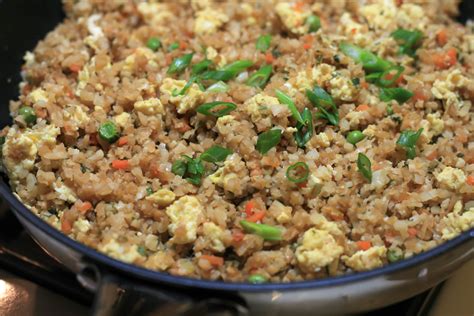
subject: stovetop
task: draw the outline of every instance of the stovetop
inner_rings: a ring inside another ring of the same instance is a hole
[[[74,274],[68,271],[36,244],[18,222],[10,211],[0,213],[0,315],[9,316],[25,316],[66,315],[71,316],[88,314],[93,302],[93,294],[81,287]],[[434,315],[430,311],[444,284],[440,284],[434,288],[415,297],[391,306],[364,314],[365,316],[386,315],[384,316],[397,315],[415,316]],[[470,315],[474,315],[474,305],[472,311]]]

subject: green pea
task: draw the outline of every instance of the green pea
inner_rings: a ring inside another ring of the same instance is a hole
[[[348,142],[354,145],[359,142],[365,138],[365,136],[361,131],[355,130],[357,131],[352,131],[348,134],[346,138]]]
[[[321,26],[320,18],[319,17],[314,15],[310,15],[306,20],[306,24],[310,25],[309,26],[309,32],[315,32],[319,30]]]
[[[399,261],[403,259],[403,252],[399,249],[389,249],[387,252],[387,260],[391,263]]]
[[[118,130],[116,126],[113,122],[109,121],[107,121],[100,126],[98,131],[100,138],[110,143],[113,143],[119,139],[119,134]]]
[[[161,42],[158,38],[152,37],[147,42],[147,47],[156,52],[161,46]]]
[[[30,125],[35,123],[37,118],[35,112],[33,108],[28,106],[24,106],[19,109],[18,114],[22,116],[26,124]]]
[[[248,282],[255,284],[259,284],[264,283],[268,281],[267,278],[259,274],[253,274],[248,277]]]

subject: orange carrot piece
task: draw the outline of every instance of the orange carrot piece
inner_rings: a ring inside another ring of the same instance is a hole
[[[437,152],[435,149],[434,151],[427,155],[426,158],[431,161],[432,161],[437,158]]]
[[[373,246],[372,245],[370,241],[366,241],[360,240],[361,241],[357,241],[356,243],[359,250],[364,250],[364,251],[369,249]]]
[[[250,200],[250,202],[249,200],[245,206],[245,212],[247,216],[251,216],[253,214],[253,210],[255,207],[255,202],[252,200]]]
[[[274,58],[271,52],[267,52],[265,55],[265,60],[267,64],[272,64],[274,60]]]
[[[303,12],[304,6],[304,2],[302,1],[298,1],[300,2],[295,3],[293,7],[294,11],[299,12]]]
[[[210,255],[201,255],[200,258],[201,258],[208,261],[212,266],[217,267],[222,266],[224,263],[224,259],[221,257]]]
[[[93,206],[90,202],[86,201],[87,202],[84,202],[77,208],[79,212],[81,212],[83,214],[87,213],[89,210],[93,208]]]
[[[436,40],[439,46],[445,46],[448,40],[446,29],[441,29],[436,35]]]
[[[128,142],[128,137],[126,136],[122,136],[122,138],[121,136],[117,142],[118,146],[123,146],[127,144]]]
[[[249,216],[245,219],[250,222],[256,222],[262,220],[265,215],[265,211],[257,211],[259,212],[254,212],[254,214],[250,216]]]
[[[186,49],[188,45],[187,44],[185,41],[180,41],[179,44],[180,49],[184,50],[185,49]]]
[[[369,110],[370,107],[369,106],[365,104],[363,104],[359,105],[357,108],[356,106],[356,111],[359,111],[360,112]]]
[[[415,237],[417,234],[417,229],[413,227],[409,227],[411,228],[407,228],[409,229],[407,230],[410,237]]]
[[[424,91],[420,89],[416,89],[414,92],[414,96],[413,98],[418,101],[419,100],[424,101],[428,100],[428,96],[424,93]]]
[[[77,64],[73,64],[69,66],[69,68],[72,72],[76,72],[76,73],[80,71],[81,71],[82,67],[82,66]]]
[[[367,89],[369,86],[369,84],[364,80],[363,79],[360,83],[360,85],[363,89]]]
[[[61,218],[61,231],[65,233],[65,234],[69,234],[72,230],[72,223],[68,220],[66,219],[64,215]]]
[[[232,234],[233,241],[238,242],[242,241],[244,239],[245,235],[241,230],[234,230]]]
[[[117,169],[115,170],[120,170],[127,169],[129,166],[129,161],[127,160],[116,160],[112,161],[112,168]]]
[[[469,175],[466,180],[466,183],[471,186],[474,186],[474,176],[470,175]]]
[[[455,64],[456,64],[457,60],[457,50],[454,48],[449,48],[446,53],[442,53],[436,54],[433,55],[433,61],[436,67],[440,69],[445,69],[449,68]]]
[[[382,169],[382,166],[378,164],[376,164],[372,166],[372,170],[375,171]]]

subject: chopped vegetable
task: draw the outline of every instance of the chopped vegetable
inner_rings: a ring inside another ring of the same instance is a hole
[[[316,114],[317,118],[322,118],[326,120],[331,124],[335,126],[339,125],[339,115],[338,110],[332,98],[325,90],[318,86],[315,86],[312,91],[308,89],[306,91],[306,95],[312,104],[319,109],[319,112]]]
[[[423,128],[420,128],[417,132],[409,130],[402,131],[398,140],[397,141],[397,145],[401,146],[402,147],[406,150],[407,159],[411,159],[415,158],[416,154],[416,144],[423,131]]]
[[[184,71],[189,65],[190,64],[194,54],[190,53],[174,59],[168,69],[167,73],[170,74],[180,73]]]
[[[210,92],[219,93],[228,91],[229,87],[227,84],[222,81],[218,81],[207,88],[206,91]]]
[[[141,245],[137,247],[137,252],[142,256],[146,256],[147,254],[146,248],[143,246]]]
[[[272,36],[270,35],[261,35],[257,40],[256,45],[256,49],[262,52],[266,52],[270,47]]]
[[[117,144],[119,146],[123,146],[127,144],[128,142],[128,138],[127,136],[123,136],[119,138]]]
[[[87,202],[83,202],[78,208],[78,211],[83,214],[85,214],[90,210],[94,207],[93,206],[90,202],[86,201]]]
[[[193,65],[191,73],[193,75],[198,75],[209,69],[209,68],[212,64],[212,61],[207,59],[205,59],[200,62],[194,65]]]
[[[466,183],[471,186],[474,186],[474,176],[470,175],[468,177],[467,175]]]
[[[389,87],[396,83],[398,81],[405,69],[404,67],[400,66],[393,66],[380,74],[380,76],[375,82],[377,86],[382,87]],[[392,72],[395,71],[395,73]]]
[[[382,88],[379,97],[381,101],[387,102],[393,100],[395,100],[400,104],[404,103],[410,99],[414,94],[410,91],[403,88]]]
[[[210,116],[219,117],[227,115],[232,111],[236,109],[238,107],[233,103],[229,102],[217,101],[213,101],[215,102],[206,103],[199,106],[196,110],[199,113]]]
[[[287,105],[294,119],[298,122],[305,125],[305,121],[302,119],[301,115],[296,107],[296,106],[291,98],[280,90],[276,88],[275,92],[277,97],[280,102]]]
[[[243,221],[240,221],[240,225],[242,226],[246,233],[250,233],[258,235],[264,239],[264,240],[273,241],[278,241],[282,239],[281,235],[282,233],[281,229],[276,227],[264,224],[253,223],[245,220],[241,220]]]
[[[412,227],[409,227],[407,230],[408,234],[410,237],[414,237],[416,236],[418,232],[416,228]]]
[[[259,221],[263,219],[265,215],[265,211],[258,211],[247,217],[246,220],[250,222],[254,222],[254,223]]]
[[[117,128],[115,124],[111,121],[108,121],[100,125],[98,132],[100,138],[110,143],[113,143],[118,140],[120,136]]]
[[[175,50],[179,48],[179,43],[177,42],[175,42],[169,45],[171,46],[168,47],[168,51],[170,51],[170,52]]]
[[[272,73],[273,69],[271,65],[263,65],[260,69],[249,77],[249,78],[246,82],[247,85],[254,87],[258,87],[263,89],[269,80]]]
[[[321,22],[319,17],[315,15],[310,15],[306,20],[305,24],[309,25],[309,32],[315,32],[319,30],[321,26]]]
[[[129,168],[129,161],[127,160],[113,160],[112,163],[112,168],[118,170],[124,170]]]
[[[387,252],[387,260],[391,263],[393,263],[402,260],[404,256],[402,250],[396,248],[394,249],[389,249]]]
[[[457,60],[457,52],[456,48],[451,48],[444,52],[438,53],[433,55],[433,61],[436,67],[440,69],[447,69],[456,64]]]
[[[358,106],[355,109],[356,111],[361,112],[369,110],[371,108],[366,104],[362,104]]]
[[[215,145],[210,148],[201,154],[200,158],[201,160],[209,162],[214,163],[220,162],[225,160],[227,156],[232,154],[232,150],[222,147]]]
[[[387,115],[390,116],[394,114],[394,112],[391,104],[387,104],[387,108],[386,106],[387,111]]]
[[[152,193],[153,195],[153,191],[152,187],[147,187],[146,190],[147,196],[151,195]]]
[[[252,200],[251,200],[247,202],[245,206],[245,212],[247,216],[251,216],[253,214],[253,210],[255,207],[255,202]]]
[[[360,240],[361,241],[357,241],[356,243],[359,250],[363,250],[364,251],[369,249],[373,246],[372,245],[370,241],[366,241]]]
[[[172,172],[175,174],[180,176],[185,179],[189,182],[195,185],[199,185],[201,183],[201,179],[204,173],[204,166],[199,158],[194,159],[188,156],[182,155],[183,159],[175,161],[172,166]]]
[[[359,142],[365,138],[365,135],[360,131],[357,130],[349,132],[346,138],[348,142],[354,145]]]
[[[351,44],[345,43],[341,43],[340,48],[343,53],[351,58],[356,62],[362,64],[363,68],[369,73],[376,72],[383,72],[392,67],[392,63],[377,56],[371,52]]]
[[[261,133],[258,137],[256,145],[256,149],[262,154],[266,154],[270,149],[274,147],[280,142],[281,138],[281,130],[279,129],[273,129],[265,132]]]
[[[372,172],[370,159],[364,154],[359,152],[357,162],[358,170],[370,183],[372,180]]]
[[[240,60],[227,65],[222,68],[218,70],[208,71],[203,73],[201,77],[205,80],[226,81],[234,79],[237,75],[253,65],[253,62],[249,60]]]
[[[296,129],[297,127],[297,131],[295,134],[295,140],[297,144],[300,148],[304,147],[309,140],[310,140],[313,135],[314,130],[313,125],[313,119],[312,112],[308,109],[306,108],[302,111],[301,116],[304,122],[304,125],[297,121]]]
[[[192,75],[188,81],[182,89],[178,91],[175,87],[172,92],[172,96],[175,97],[180,95],[184,95],[187,92],[194,82],[198,81],[200,79],[196,76]]]
[[[439,46],[443,46],[447,44],[448,40],[446,29],[442,29],[437,33],[436,34],[436,40]]]
[[[400,43],[400,47],[399,52],[401,54],[405,54],[410,56],[414,56],[416,49],[420,42],[423,36],[423,33],[417,30],[398,29],[392,33],[392,37]]]
[[[224,258],[212,255],[202,255],[198,258],[206,260],[213,266],[216,267],[222,266],[224,263]]]
[[[161,46],[161,41],[157,38],[155,37],[151,37],[153,38],[149,38],[146,45],[147,45],[147,47],[156,52]]]
[[[23,106],[18,110],[18,114],[23,117],[23,119],[27,125],[35,124],[37,117],[33,108],[28,106]]]
[[[264,283],[268,281],[267,278],[259,274],[253,274],[248,277],[248,281],[249,283],[258,284]]]
[[[286,178],[290,181],[297,184],[304,182],[307,180],[310,172],[308,165],[304,162],[297,162],[297,163],[290,165],[287,169],[286,174]]]

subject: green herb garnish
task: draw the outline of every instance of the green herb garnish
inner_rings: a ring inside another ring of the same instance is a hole
[[[339,47],[343,53],[351,58],[356,62],[362,64],[363,68],[369,73],[376,72],[383,72],[392,67],[392,63],[377,56],[369,51],[348,43],[341,43]]]
[[[198,75],[209,69],[209,68],[212,64],[212,61],[207,59],[205,59],[200,62],[194,65],[193,65],[191,73],[193,75]]]
[[[213,101],[215,102],[206,103],[199,106],[196,110],[197,112],[202,114],[205,115],[217,117],[221,117],[227,115],[232,111],[236,109],[238,107],[233,103],[229,102],[217,101]]]
[[[179,43],[177,42],[173,42],[175,43],[170,44],[168,48],[169,53],[170,52],[175,50],[179,48]]]
[[[249,283],[258,284],[264,283],[268,281],[267,278],[259,274],[253,274],[249,276],[248,279],[247,279]]]
[[[218,81],[207,88],[206,91],[211,92],[217,93],[224,92],[228,91],[229,87],[227,84],[222,81]]]
[[[272,36],[270,35],[261,35],[257,40],[256,45],[256,49],[262,52],[266,52],[270,47]]]
[[[305,123],[300,114],[296,106],[291,98],[280,90],[276,88],[275,92],[277,97],[280,102],[287,105],[294,119],[298,122],[302,124],[306,124]]]
[[[393,263],[402,260],[404,256],[402,250],[398,249],[389,249],[387,252],[387,260],[391,263]]]
[[[410,99],[414,94],[410,91],[403,88],[397,88],[399,87],[395,88],[383,88],[381,89],[379,97],[381,101],[388,102],[392,100],[395,100],[400,104],[404,103]]]
[[[423,131],[423,128],[420,128],[417,132],[409,130],[402,131],[399,138],[396,143],[400,146],[404,148],[406,151],[407,159],[411,159],[415,158],[416,154],[416,144]]]
[[[222,68],[218,70],[209,71],[202,73],[202,79],[206,80],[223,81],[227,81],[232,79],[236,77],[237,75],[253,65],[253,62],[249,60],[240,60],[227,65]]]
[[[232,154],[232,150],[222,147],[215,145],[210,148],[201,154],[200,159],[208,162],[215,163],[223,161],[227,158],[226,157]]]
[[[272,65],[263,65],[259,70],[250,76],[246,82],[246,84],[253,87],[257,87],[263,89],[269,80],[272,73]]]
[[[303,119],[304,123],[297,122],[296,126],[297,130],[295,134],[295,140],[298,146],[298,147],[303,148],[306,144],[312,137],[314,132],[313,123],[313,116],[311,111],[307,108],[306,108],[302,111],[301,115],[302,119]]]
[[[280,142],[281,138],[281,130],[277,129],[273,129],[262,133],[258,136],[256,147],[257,150],[262,154],[266,154],[270,149],[274,147]]]
[[[161,47],[161,43],[160,39],[153,37],[151,38],[149,38],[146,45],[147,45],[148,48],[155,52]]]
[[[184,71],[189,65],[191,62],[192,58],[194,54],[190,53],[174,59],[168,69],[167,73],[170,74],[180,73]]]
[[[339,123],[339,115],[338,110],[334,101],[332,98],[325,90],[318,86],[315,86],[312,91],[308,89],[306,91],[306,96],[314,106],[318,108],[319,112],[316,115],[317,118],[322,118],[328,121],[332,125],[337,126]]]
[[[372,175],[371,162],[369,158],[364,154],[359,152],[357,162],[358,170],[370,183],[372,180]]]
[[[280,228],[264,224],[260,224],[251,222],[245,220],[241,220],[240,224],[243,228],[245,232],[255,234],[261,236],[264,240],[273,241],[278,241],[282,239],[282,232]]]
[[[297,184],[304,182],[307,180],[310,172],[308,165],[304,162],[298,162],[289,166],[287,169],[286,174],[286,178],[290,181]]]
[[[423,33],[417,30],[398,29],[392,33],[392,37],[400,43],[399,54],[405,54],[411,56],[415,55],[416,48],[418,47],[421,40],[423,36]]]
[[[188,156],[182,155],[183,159],[178,160],[173,163],[172,168],[173,173],[180,176],[185,179],[189,182],[195,185],[199,185],[201,183],[201,179],[204,173],[204,167],[199,157],[194,159]]]

